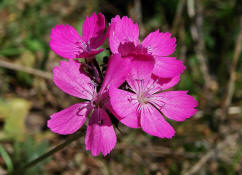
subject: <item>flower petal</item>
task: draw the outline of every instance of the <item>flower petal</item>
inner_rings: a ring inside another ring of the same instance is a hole
[[[196,113],[197,109],[194,108],[197,107],[198,103],[197,102],[192,96],[188,95],[187,96],[187,91],[168,91],[166,92],[161,93],[157,94],[154,94],[154,96],[157,100],[156,101],[157,104],[155,104],[160,111],[168,118],[177,121],[183,121],[188,118],[189,118]]]
[[[154,74],[159,77],[165,78],[169,78],[173,77],[178,76],[185,70],[185,67],[182,61],[180,60],[176,60],[176,58],[174,57],[155,57],[155,65],[153,70],[153,74]]]
[[[82,35],[83,40],[87,43],[90,42],[90,45],[91,49],[95,49],[102,45],[104,42],[106,38],[105,29],[105,18],[103,14],[101,13],[95,14],[97,13],[93,13],[92,16],[89,17],[87,16],[83,24],[83,37]]]
[[[115,88],[110,88],[109,92],[110,100],[112,107],[116,115],[115,115],[120,121],[121,122],[129,127],[134,128],[139,128],[140,126],[138,112],[137,113],[138,105],[139,105],[138,102],[135,98],[136,94]]]
[[[154,67],[154,62],[155,64],[153,57],[149,55],[139,55],[139,57],[136,57],[132,60],[131,65],[131,70],[126,79],[128,83],[135,92],[137,92],[141,87],[137,84],[138,80],[140,83],[142,80],[142,85],[143,83],[145,87],[145,84],[149,82],[149,80],[151,77],[152,72]]]
[[[124,82],[131,67],[130,62],[131,60],[128,58],[121,58],[120,54],[113,54],[115,55],[111,55],[109,60],[107,70],[105,76],[100,92],[104,92],[103,91],[111,86],[113,86],[117,87],[121,85]]]
[[[84,43],[79,34],[72,26],[68,25],[60,24],[62,25],[57,25],[51,30],[50,39],[51,37],[50,43],[49,43],[52,50],[58,55],[64,58],[68,58],[70,59],[74,58],[78,58],[78,55],[83,52],[83,48],[80,44],[80,43]]]
[[[120,19],[120,16],[118,15],[114,17],[116,18],[112,18],[110,26],[109,37],[109,43],[112,53],[119,53],[119,51],[118,50],[121,43],[134,43],[134,45],[138,44],[139,42],[139,31],[138,24],[134,24],[132,20],[126,16],[125,16]]]
[[[91,79],[80,70],[80,68],[81,64],[73,60],[69,60],[68,62],[66,61],[61,61],[59,66],[54,67],[53,72],[53,80],[57,87],[58,86],[64,92],[76,97],[84,99],[91,100],[95,91]]]
[[[94,111],[89,121],[85,139],[86,150],[90,150],[93,156],[98,156],[101,152],[105,157],[113,149],[116,143],[116,135],[110,119],[107,113],[102,109],[99,108],[95,110]]]
[[[176,46],[176,39],[175,37],[171,38],[171,34],[167,32],[165,33],[160,33],[159,30],[154,31],[156,32],[151,32],[144,40],[142,43],[142,45],[146,47],[151,54],[155,56],[168,56],[172,54],[175,50]]]
[[[85,121],[88,114],[89,114],[91,107],[90,109],[89,103],[77,103],[79,104],[75,104],[65,109],[50,116],[50,120],[48,120],[47,125],[50,129],[52,131],[56,133],[64,135],[71,134],[75,132],[82,126]]]
[[[152,77],[152,79],[156,82],[156,86],[160,87],[159,88],[159,90],[165,90],[175,86],[180,80],[180,76],[178,76],[171,78],[162,78],[158,77],[153,74]]]
[[[160,114],[158,110],[153,107],[152,105],[148,104],[141,107],[141,117],[140,121],[142,129],[147,133],[151,135],[156,136],[162,138],[171,138],[174,136],[175,132],[175,131],[168,122],[167,123],[161,114]]]
[[[78,57],[79,58],[88,58],[86,59],[91,58],[91,60],[94,56],[104,51],[104,49],[102,48],[98,49],[93,49],[89,51],[85,51],[79,54]]]
[[[137,79],[141,79],[150,78],[152,71],[154,67],[155,61],[153,57],[149,55],[139,55],[139,56],[132,60],[132,69],[130,73],[133,78]]]

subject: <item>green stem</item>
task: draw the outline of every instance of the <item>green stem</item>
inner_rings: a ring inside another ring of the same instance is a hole
[[[52,155],[57,152],[61,150],[71,143],[76,140],[82,136],[83,132],[79,131],[69,137],[62,143],[45,153],[43,154],[39,157],[33,160],[16,170],[12,173],[10,174],[15,175],[17,173],[24,173],[22,172],[27,171],[25,170],[34,166],[40,162],[44,160]]]

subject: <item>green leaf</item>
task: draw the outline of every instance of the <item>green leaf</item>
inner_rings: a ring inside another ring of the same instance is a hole
[[[2,157],[7,166],[9,174],[10,173],[13,171],[13,164],[11,159],[4,147],[1,145],[0,146],[0,154]]]
[[[34,138],[30,137],[26,137],[25,141],[23,142],[16,142],[14,146],[13,161],[14,163],[15,161],[16,166],[15,168],[17,169],[25,165],[26,165],[26,163],[31,161],[35,159],[44,153],[48,150],[49,144],[46,140],[42,140],[41,142],[37,142]],[[28,169],[27,170],[24,174],[25,175],[39,175],[43,174],[43,168],[46,163],[51,159],[49,158],[46,159],[40,162],[36,165]]]
[[[11,48],[7,48],[0,50],[0,55],[5,56],[15,56],[21,54],[22,50],[18,48],[13,47]]]
[[[5,120],[5,122],[3,132],[3,136],[1,137],[12,138],[16,140],[22,140],[25,136],[26,131],[25,124],[25,118],[31,106],[30,102],[29,102],[26,100],[18,98],[13,98],[8,100],[4,103],[0,103],[0,116],[2,116]]]
[[[31,51],[35,52],[36,51],[43,51],[44,49],[44,45],[40,40],[28,38],[28,40],[27,38],[24,42],[26,46],[26,48],[30,50]]]

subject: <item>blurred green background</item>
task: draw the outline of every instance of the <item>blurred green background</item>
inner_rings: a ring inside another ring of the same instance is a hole
[[[94,158],[85,150],[83,137],[66,148],[27,172],[28,175],[168,175],[211,175],[242,175],[242,107],[242,58],[241,54],[242,40],[242,1],[238,0],[133,0],[126,1],[122,0],[68,0],[0,0],[0,175],[6,174],[46,151],[52,146],[62,142],[65,137],[51,133],[45,125],[50,115],[79,101],[65,94],[56,87],[51,79],[52,68],[62,59],[51,51],[48,44],[50,31],[55,25],[64,23],[72,25],[81,32],[82,24],[86,16],[94,12],[101,12],[105,15],[107,25],[115,15],[128,16],[139,23],[141,40],[149,33],[159,28],[161,32],[171,32],[177,39],[177,48],[174,56],[184,61],[186,68],[176,89],[187,89],[199,102],[199,110],[195,116],[183,122],[169,122],[176,128],[176,136],[171,140],[161,139],[147,135],[139,129],[132,129],[119,125],[121,132],[117,130],[118,142],[114,150],[106,157],[101,156]],[[103,52],[98,58],[105,56],[107,52]]]

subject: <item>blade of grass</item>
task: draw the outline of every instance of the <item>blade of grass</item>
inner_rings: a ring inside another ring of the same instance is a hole
[[[1,145],[0,146],[0,154],[2,157],[7,166],[8,171],[10,174],[13,170],[13,164],[11,159],[4,147]]]

